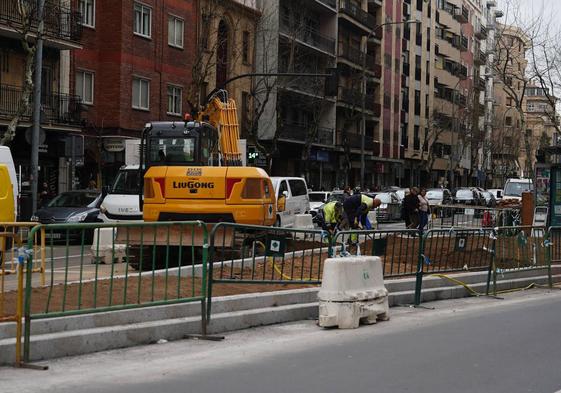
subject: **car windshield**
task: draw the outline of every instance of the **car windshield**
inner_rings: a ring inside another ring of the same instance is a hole
[[[309,198],[310,202],[324,202],[325,200],[325,193],[315,193],[311,192],[313,193],[309,193]]]
[[[138,194],[138,170],[121,170],[118,174],[111,189],[111,194]]]
[[[531,183],[523,182],[508,182],[505,187],[504,194],[504,195],[509,196],[515,196],[520,197],[522,196],[522,192],[528,191],[532,191],[533,189],[532,185]]]
[[[195,159],[195,139],[186,137],[184,138],[152,138],[150,142],[149,161],[152,163],[192,163]]]
[[[91,203],[98,197],[98,193],[92,192],[65,192],[60,194],[51,201],[48,205],[48,207],[87,207]]]
[[[443,191],[441,190],[428,190],[426,195],[427,199],[443,199]]]

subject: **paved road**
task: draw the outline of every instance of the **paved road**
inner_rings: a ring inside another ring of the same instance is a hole
[[[316,327],[313,320],[230,333],[223,342],[212,342],[188,340],[50,361],[50,369],[44,372],[0,367],[0,389],[3,393],[48,392],[182,392],[211,393],[284,392],[297,393],[431,392],[491,392],[495,393],[530,392],[550,393],[561,389],[561,291],[532,290],[523,293],[509,294],[505,300],[474,298],[431,303],[435,310],[400,308],[392,308],[392,320],[372,326],[364,326],[356,330],[324,330]]]

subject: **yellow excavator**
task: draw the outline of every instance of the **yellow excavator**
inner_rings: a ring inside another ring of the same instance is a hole
[[[235,102],[223,90],[217,92],[204,109],[193,118],[187,116],[183,122],[153,122],[146,125],[142,133],[140,157],[140,168],[144,168],[143,178],[143,186],[139,186],[139,202],[145,222],[166,221],[204,221],[209,233],[214,224],[220,222],[270,226],[276,222],[277,209],[284,210],[284,199],[277,203],[272,183],[267,173],[258,167],[242,167],[242,158],[239,148],[239,129]],[[203,247],[202,228],[195,229],[191,226],[181,226],[182,229],[169,231],[165,228],[145,228],[137,231],[129,230],[117,234],[118,240],[126,241],[132,254],[139,258],[130,264],[136,268],[141,264],[139,255],[149,255],[152,261],[152,246],[160,246],[162,253],[176,253],[177,246]],[[234,239],[223,233],[219,237],[234,244]],[[139,252],[144,247],[145,253]]]
[[[227,97],[226,92],[221,91],[194,120],[187,119],[183,124],[172,122],[160,122],[148,124],[143,133],[142,145],[146,147],[141,160],[145,168],[143,194],[143,217],[145,221],[185,221],[200,220],[207,223],[226,222],[259,225],[273,225],[276,217],[276,202],[271,180],[264,170],[254,167],[243,167],[241,154],[239,150],[239,130],[235,101]]]

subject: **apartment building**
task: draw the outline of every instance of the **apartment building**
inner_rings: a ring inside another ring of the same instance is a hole
[[[492,89],[487,89],[489,54],[487,16],[495,6],[494,2],[477,0],[456,0],[431,2],[405,0],[404,17],[420,21],[406,29],[403,42],[404,54],[402,101],[402,143],[405,153],[404,183],[452,187],[485,182],[484,161],[486,97]]]
[[[101,184],[109,184],[119,167],[124,164],[124,139],[129,138],[139,138],[145,123],[156,120],[182,120],[186,105],[187,84],[191,79],[193,59],[189,54],[194,52],[196,40],[196,9],[194,3],[177,0],[116,1],[108,0],[79,0],[79,6],[82,13],[83,39],[83,49],[73,52],[73,68],[75,83],[75,93],[80,96],[85,107],[85,160],[90,177],[97,178]]]
[[[255,22],[258,16],[255,0],[208,0],[192,1],[170,0],[123,1],[101,0],[80,0],[79,5],[83,15],[83,50],[73,52],[73,67],[76,83],[75,92],[81,97],[86,108],[85,141],[86,163],[92,177],[99,176],[102,184],[108,184],[125,160],[124,139],[139,138],[144,125],[150,121],[173,120],[182,121],[185,113],[199,109],[207,94],[230,77],[252,71]],[[230,96],[242,104],[245,91],[249,90],[250,80],[242,80],[227,86]],[[239,103],[240,108],[239,121],[242,122],[242,111],[248,111]]]
[[[310,187],[327,189],[335,186],[339,168],[339,151],[335,145],[336,97],[324,95],[324,77],[282,77],[278,78],[258,78],[256,82],[263,90],[258,100],[264,104],[264,110],[259,120],[258,138],[261,144],[267,146],[274,155],[272,162],[272,174],[306,176]],[[304,2],[292,0],[265,0],[263,6],[263,19],[258,32],[256,54],[256,71],[263,73],[293,73],[324,74],[336,65],[337,48],[338,4],[336,0],[312,0]],[[357,53],[353,51],[352,56],[356,57]]]
[[[47,181],[54,190],[64,189],[70,181],[68,174],[69,161],[73,153],[71,147],[75,146],[74,157],[81,158],[82,110],[80,99],[74,95],[70,67],[70,52],[81,47],[81,26],[77,23],[81,20],[74,3],[63,0],[49,0],[45,2],[44,49],[41,94],[41,122],[39,154],[39,183]],[[19,107],[23,92],[26,54],[22,45],[22,35],[25,31],[24,20],[17,7],[17,0],[3,0],[0,5],[0,134],[3,134]],[[30,174],[32,104],[19,123],[15,138],[10,144],[17,170],[21,173],[22,194],[21,215],[23,219],[31,215]],[[37,31],[38,20],[34,18],[28,31],[29,37],[33,37]],[[82,162],[77,160],[79,167]]]
[[[494,76],[495,80],[493,93],[494,97],[495,115],[493,121],[493,130],[490,143],[493,163],[492,184],[496,187],[502,187],[506,178],[524,176],[526,159],[521,157],[526,157],[526,142],[531,140],[525,136],[526,128],[525,123],[527,117],[522,115],[526,109],[526,91],[528,84],[525,74],[527,65],[525,54],[528,47],[528,38],[518,27],[501,24],[496,24]]]
[[[556,125],[560,123],[555,108],[555,104],[558,100],[549,90],[530,82],[526,88],[525,99],[526,131],[530,141],[529,145],[531,150],[530,156],[531,158],[531,167],[535,169],[536,157],[538,150],[556,144],[559,139]],[[526,154],[518,156],[521,164],[522,168],[526,168]]]

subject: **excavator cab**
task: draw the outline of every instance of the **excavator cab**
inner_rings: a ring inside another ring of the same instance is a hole
[[[155,166],[212,166],[217,159],[216,148],[218,140],[217,129],[208,123],[191,121],[183,123],[169,122],[156,122],[147,124],[143,134],[142,146],[146,146],[144,159],[143,162],[146,169]]]

